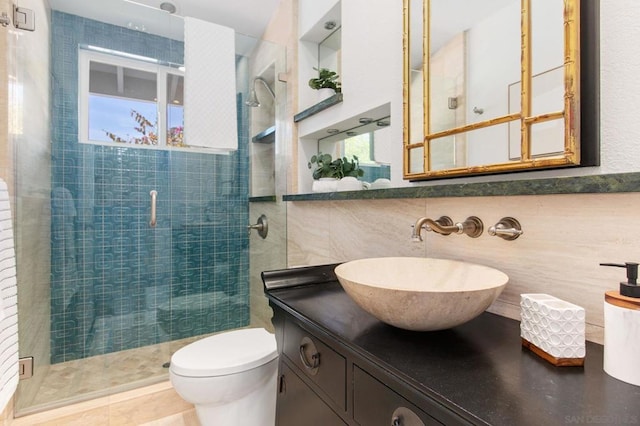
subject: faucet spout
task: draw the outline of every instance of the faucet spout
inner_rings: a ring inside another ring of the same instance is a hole
[[[457,233],[461,231],[460,225],[456,224],[454,225],[453,221],[447,216],[443,216],[436,220],[425,217],[419,218],[416,222],[413,228],[412,237],[411,235],[412,240],[418,242],[423,241],[421,235],[422,227],[426,225],[428,231],[434,230],[433,231],[443,235],[448,235],[452,233]]]
[[[463,222],[454,223],[448,216],[443,216],[435,221],[426,217],[419,218],[415,223],[411,237],[413,241],[419,242],[422,241],[421,230],[425,224],[428,231],[433,231],[442,235],[448,235],[452,233],[465,234],[470,237],[476,238],[482,234],[484,226],[481,220],[475,216],[470,216]]]

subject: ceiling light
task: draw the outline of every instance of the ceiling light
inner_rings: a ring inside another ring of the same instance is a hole
[[[164,2],[160,4],[160,9],[169,13],[170,14],[174,14],[176,11],[177,10],[175,5],[172,3],[168,2]]]

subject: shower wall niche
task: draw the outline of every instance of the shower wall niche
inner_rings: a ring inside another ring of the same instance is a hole
[[[274,196],[276,192],[276,136],[277,132],[276,109],[278,102],[285,98],[285,84],[279,80],[279,76],[286,71],[285,62],[285,53],[282,47],[266,41],[261,40],[252,52],[249,66],[251,86],[255,91],[259,106],[252,105],[249,109],[251,142],[249,150],[251,168],[250,191],[252,197]]]
[[[249,323],[248,252],[248,128],[243,96],[237,95],[239,150],[231,154],[221,155],[133,147],[115,143],[111,146],[80,144],[78,138],[78,47],[88,45],[178,64],[183,62],[183,42],[54,11],[52,15],[52,121],[51,362],[55,363],[244,326]],[[150,190],[158,191],[156,228],[149,227]],[[247,59],[237,57],[237,75],[247,76]]]

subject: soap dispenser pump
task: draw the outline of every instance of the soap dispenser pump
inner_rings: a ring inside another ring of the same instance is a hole
[[[623,264],[609,263],[601,263],[602,266],[622,267],[626,269],[627,275],[627,282],[620,282],[619,289],[605,292],[604,309],[604,360],[603,367],[605,372],[616,379],[635,385],[640,386],[640,348],[640,287],[637,283],[638,275],[638,263],[627,262]]]
[[[625,262],[624,264],[608,263],[601,263],[600,266],[606,266],[626,268],[627,282],[620,282],[620,289],[619,291],[621,295],[634,298],[640,298],[640,287],[637,283],[638,275],[638,268],[639,264],[632,262]]]

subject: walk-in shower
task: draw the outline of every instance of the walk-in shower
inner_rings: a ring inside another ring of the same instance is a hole
[[[68,99],[63,108],[52,108],[52,203],[51,362],[56,363],[248,325],[247,235],[244,227],[248,222],[247,191],[247,136],[245,118],[238,116],[240,139],[239,150],[229,156],[164,149],[156,145],[99,144],[79,144],[76,129],[86,124],[79,121],[82,114],[77,103],[79,46],[98,47],[102,50],[152,57],[162,63],[182,64],[184,48],[181,42],[140,32],[121,31],[118,27],[55,11],[52,15],[52,47],[58,53],[52,57],[53,99]],[[108,77],[122,78],[123,94],[102,96],[102,88],[90,88],[92,98],[116,103],[109,109],[96,110],[95,114],[111,114],[114,119],[127,120],[116,111],[121,100],[133,112],[142,109],[136,105],[148,103],[154,108],[163,106],[144,99],[141,80],[154,77],[149,73],[138,77],[132,65],[121,72],[118,67],[112,75],[105,69],[95,73],[109,75],[96,83],[107,84]],[[157,227],[149,226],[150,191],[157,192]],[[108,131],[116,124],[106,119],[98,123]],[[131,116],[131,133],[141,127]],[[138,87],[128,90],[128,83]]]
[[[250,67],[252,48],[235,54],[237,96],[235,100],[239,149],[226,155],[191,149],[183,142],[182,104],[180,67],[184,53],[183,41],[141,30],[142,26],[108,23],[67,12],[41,10],[36,19],[51,19],[42,28],[51,50],[46,72],[36,77],[49,78],[47,99],[40,99],[50,116],[50,145],[36,155],[49,176],[38,181],[40,197],[47,198],[49,209],[31,213],[45,216],[50,226],[37,236],[36,248],[27,250],[28,223],[18,227],[18,262],[26,275],[30,262],[42,255],[39,267],[48,273],[48,281],[33,282],[33,288],[19,289],[20,355],[36,357],[35,377],[20,382],[16,410],[19,415],[57,405],[62,401],[95,396],[113,387],[122,389],[167,378],[165,364],[176,349],[202,335],[250,325],[249,225],[249,133],[250,109],[245,104],[253,73]],[[87,86],[91,96],[110,104],[121,102],[128,108],[125,114],[109,108],[81,110],[82,68],[78,54],[83,49],[119,57],[111,64],[95,63],[90,71],[99,77]],[[103,119],[91,130],[106,140],[85,143],[79,135],[87,116]],[[17,184],[17,222],[27,222],[28,195]],[[21,181],[30,167],[25,163],[16,165],[16,180]],[[156,225],[149,226],[153,190],[155,194]],[[34,76],[25,74],[21,78],[25,85],[39,85]],[[145,60],[145,68],[120,61]],[[146,86],[157,89],[158,96],[148,96]],[[28,51],[23,51],[18,61],[29,62]],[[130,133],[114,131],[125,123]],[[151,70],[147,68],[149,57],[157,62]],[[252,43],[247,37],[240,44]]]

